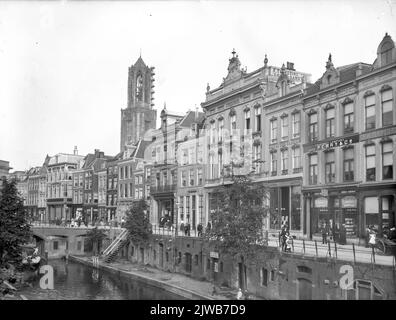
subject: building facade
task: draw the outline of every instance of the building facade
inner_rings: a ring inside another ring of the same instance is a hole
[[[326,65],[326,71],[316,83],[308,89],[303,99],[306,125],[304,146],[305,164],[303,189],[305,214],[307,219],[306,233],[311,237],[318,236],[322,228],[328,228],[335,238],[342,230],[346,232],[347,242],[364,243],[366,238],[366,227],[373,226],[381,235],[395,225],[395,176],[393,168],[395,164],[395,154],[394,150],[396,127],[395,101],[396,69],[396,54],[394,42],[387,34],[377,48],[377,57],[373,64],[358,63],[336,68],[330,55]]]

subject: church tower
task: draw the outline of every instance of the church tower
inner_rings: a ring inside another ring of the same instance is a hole
[[[127,89],[128,93],[127,105],[127,109],[121,109],[121,128],[120,151],[124,151],[126,145],[134,144],[141,138],[143,138],[145,132],[150,129],[155,129],[156,125],[156,111],[153,107],[154,81],[154,67],[148,67],[140,56],[135,64],[128,68],[128,85]]]

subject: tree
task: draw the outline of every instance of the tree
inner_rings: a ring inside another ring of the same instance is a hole
[[[138,202],[133,203],[133,204],[129,209],[126,214],[126,218],[125,227],[129,232],[129,240],[133,243],[137,245],[146,245],[149,241],[151,237],[152,233],[152,228],[147,211],[148,206],[143,199]]]
[[[0,264],[2,264],[5,253],[7,253],[7,256],[13,260],[21,260],[21,245],[29,241],[32,234],[28,222],[27,223],[28,214],[23,205],[23,200],[19,195],[16,186],[16,181],[14,180],[9,181],[5,178],[2,179],[2,189],[0,195]]]
[[[265,243],[264,226],[264,220],[267,215],[268,209],[264,204],[267,194],[266,188],[261,185],[255,184],[246,176],[233,176],[233,182],[230,186],[226,186],[218,192],[218,209],[211,212],[210,218],[212,226],[206,234],[208,240],[215,241],[216,245],[220,251],[231,256],[240,255],[243,259],[244,257],[251,258],[257,254],[256,246]]]
[[[107,237],[105,232],[101,229],[99,229],[96,227],[92,229],[87,233],[87,242],[88,248],[92,248],[94,254],[99,253],[100,253],[102,244],[102,241]]]

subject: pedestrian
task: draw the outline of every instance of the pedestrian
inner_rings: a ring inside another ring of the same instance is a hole
[[[180,224],[180,230],[182,233],[185,232],[185,227],[183,219]]]
[[[284,251],[285,251],[286,243],[286,230],[285,226],[282,226],[281,233],[280,231],[280,236],[281,250]]]
[[[322,227],[322,244],[327,244],[327,235],[328,231],[327,224],[326,221]]]
[[[374,249],[376,242],[376,231],[372,228],[371,230],[370,228],[369,239],[369,243],[370,247]]]
[[[210,232],[211,228],[211,223],[209,222],[207,223],[206,232]]]
[[[285,246],[285,251],[287,252],[291,252],[293,239],[289,233],[288,231],[286,235]]]
[[[187,222],[187,224],[185,228],[185,234],[186,236],[190,236],[190,229],[191,227],[189,222]]]
[[[202,236],[202,233],[203,227],[201,223],[199,225],[198,223],[197,229],[198,233],[198,237]]]
[[[243,294],[241,288],[239,288],[237,295],[237,300],[242,300],[243,296]]]

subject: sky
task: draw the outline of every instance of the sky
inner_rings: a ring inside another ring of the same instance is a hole
[[[396,41],[396,0],[322,1],[284,1],[144,1],[64,1],[0,2],[0,159],[9,161],[14,170],[23,170],[42,165],[47,154],[72,153],[75,145],[83,156],[97,148],[109,155],[118,154],[120,142],[120,110],[127,106],[127,68],[136,62],[140,54],[147,65],[155,67],[155,107],[160,114],[165,101],[168,110],[183,112],[192,109],[204,102],[207,82],[214,90],[227,74],[228,60],[234,47],[242,64],[250,72],[263,66],[264,55],[268,54],[269,64],[279,67],[290,60],[298,71],[310,73],[314,82],[323,74],[329,52],[336,67],[357,62],[373,63],[379,43],[387,31]]]

